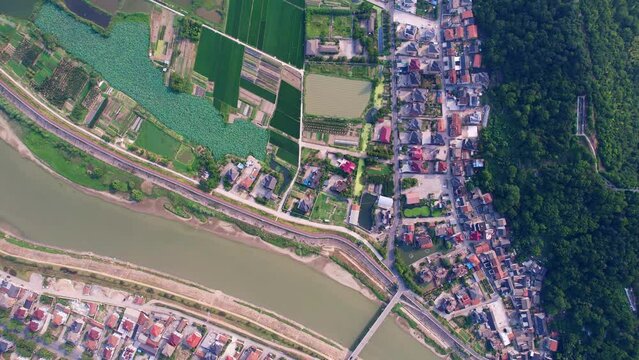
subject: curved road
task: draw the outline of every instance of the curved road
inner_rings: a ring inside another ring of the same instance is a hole
[[[30,118],[46,130],[55,134],[61,138],[97,158],[105,162],[143,178],[206,206],[213,207],[242,215],[244,217],[278,230],[300,237],[315,245],[333,245],[348,253],[366,267],[370,274],[374,275],[378,282],[385,285],[391,293],[398,280],[387,273],[378,263],[371,259],[367,253],[351,241],[338,235],[328,233],[320,234],[309,233],[277,222],[269,218],[254,213],[248,210],[184,184],[155,171],[149,169],[102,147],[83,137],[67,129],[58,123],[45,117],[27,103],[27,101],[17,94],[2,81],[0,81],[0,93]]]

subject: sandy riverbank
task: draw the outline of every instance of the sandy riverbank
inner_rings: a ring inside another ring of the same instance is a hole
[[[180,221],[188,224],[196,229],[206,231],[228,240],[237,241],[250,246],[284,255],[306,264],[341,284],[354,290],[371,300],[377,300],[373,293],[350,274],[325,256],[313,256],[303,257],[296,255],[293,251],[275,246],[263,241],[258,237],[247,234],[233,224],[216,219],[209,219],[206,224],[193,217],[187,220],[179,217],[164,209],[165,199],[146,199],[139,203],[133,202],[116,195],[87,188],[74,183],[58,174],[37,158],[22,142],[10,125],[4,114],[0,112],[0,138],[17,151],[21,156],[34,162],[46,171],[75,189],[83,193],[127,208],[134,211],[174,221]],[[9,224],[0,223],[3,228],[19,236],[23,234]],[[154,185],[148,182],[143,182],[142,187],[145,192],[150,193]]]

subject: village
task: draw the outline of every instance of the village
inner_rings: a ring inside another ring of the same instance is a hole
[[[191,312],[186,313],[160,302],[147,300],[142,296],[101,286],[64,279],[49,278],[33,272],[27,282],[2,270],[0,285],[0,355],[8,354],[11,359],[28,359],[34,357],[41,359],[67,358],[88,359],[120,359],[124,360],[168,358],[173,359],[219,359],[230,360],[289,359],[285,355],[245,337],[219,327]]]

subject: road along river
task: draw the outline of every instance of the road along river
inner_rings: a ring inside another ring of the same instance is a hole
[[[183,277],[275,311],[338,341],[346,346],[350,346],[376,311],[377,305],[357,292],[330,279],[319,272],[287,256],[266,251],[196,230],[185,224],[135,212],[80,192],[24,158],[0,140],[0,224],[8,226],[27,238],[56,246],[114,257]],[[413,351],[405,346],[401,358],[407,359],[427,356],[431,354],[413,340]],[[393,327],[397,337],[403,336],[411,340],[400,328]],[[387,339],[375,339],[383,343]],[[394,358],[390,352],[387,358]]]

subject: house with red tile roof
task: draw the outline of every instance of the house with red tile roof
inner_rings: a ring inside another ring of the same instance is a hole
[[[462,126],[461,115],[458,113],[453,113],[452,116],[451,121],[450,132],[450,136],[456,137],[461,136],[462,132]]]
[[[98,348],[99,347],[99,343],[95,340],[88,340],[87,342],[86,340],[85,347],[86,349],[92,352],[95,352]]]
[[[489,250],[490,252],[490,246],[489,244],[485,242],[481,242],[481,243],[476,244],[475,249],[476,254],[480,254],[487,253]]]
[[[464,10],[466,11],[462,12],[461,17],[462,20],[466,20],[470,19],[474,17],[472,10]]]
[[[481,68],[482,64],[482,55],[480,54],[475,54],[473,57],[473,67],[476,68]]]
[[[446,130],[446,120],[442,117],[438,119],[437,124],[437,131],[440,132],[445,132]]]
[[[489,193],[484,193],[486,194],[482,194],[482,200],[483,204],[487,205],[491,204],[493,200],[492,199],[492,195]]]
[[[87,335],[88,339],[93,340],[97,340],[100,338],[101,334],[101,330],[98,328],[94,326],[87,332]]]
[[[144,312],[140,312],[140,313],[137,320],[137,324],[141,326],[143,326],[150,320],[149,316],[145,313]]]
[[[467,259],[471,265],[472,265],[475,270],[479,270],[480,269],[480,265],[481,263],[477,255],[475,254],[472,254],[468,255]]]
[[[545,343],[545,348],[550,351],[552,352],[556,352],[558,349],[558,341],[554,339],[548,338]]]
[[[48,310],[48,309],[40,307],[39,307],[33,312],[32,317],[35,318],[37,320],[42,320],[46,317]]]
[[[42,329],[43,323],[44,322],[34,319],[33,319],[29,322],[28,329],[32,332],[37,332]]]
[[[107,337],[106,344],[108,346],[113,347],[117,347],[121,339],[121,336],[115,332]]]
[[[339,166],[341,170],[345,172],[347,174],[352,174],[356,167],[356,164],[350,160],[342,159],[339,161]]]
[[[122,321],[121,325],[122,329],[127,332],[132,332],[136,323],[131,320],[131,319],[126,318]]]
[[[412,161],[413,160],[423,160],[423,151],[422,147],[416,146],[414,146],[409,149],[409,155]]]
[[[455,38],[455,33],[453,29],[451,28],[449,28],[444,30],[444,37],[445,41],[453,41]]]
[[[153,340],[157,339],[162,336],[163,333],[165,329],[165,327],[163,323],[162,323],[157,322],[152,325],[149,334],[150,332],[150,338],[155,339]]]
[[[470,25],[466,27],[466,38],[470,40],[473,39],[477,39],[478,37],[478,29],[476,25]]]
[[[63,325],[66,321],[68,317],[68,315],[62,311],[58,310],[57,309],[54,313],[52,321],[53,325],[58,326],[59,326]]]
[[[27,314],[27,309],[23,307],[19,307],[14,314],[14,318],[22,320],[25,319]]]
[[[379,134],[379,138],[378,140],[379,142],[389,144],[390,142],[391,134],[391,130],[390,126],[383,126],[380,130]]]
[[[112,329],[117,329],[117,327],[119,319],[119,315],[116,313],[112,313],[107,319],[107,320],[105,323],[106,326]]]
[[[102,358],[106,360],[110,360],[113,356],[114,352],[115,349],[112,347],[106,346],[108,347],[105,347],[102,354]]]
[[[202,339],[202,335],[199,331],[194,331],[187,336],[185,340],[185,343],[189,348],[194,349],[197,347]]]
[[[182,339],[182,334],[177,332],[178,331],[175,331],[169,336],[168,343],[173,346],[177,346],[181,343]]]
[[[91,302],[87,303],[88,307],[89,307],[88,316],[93,317],[97,314],[98,309],[98,305],[96,303]]]

